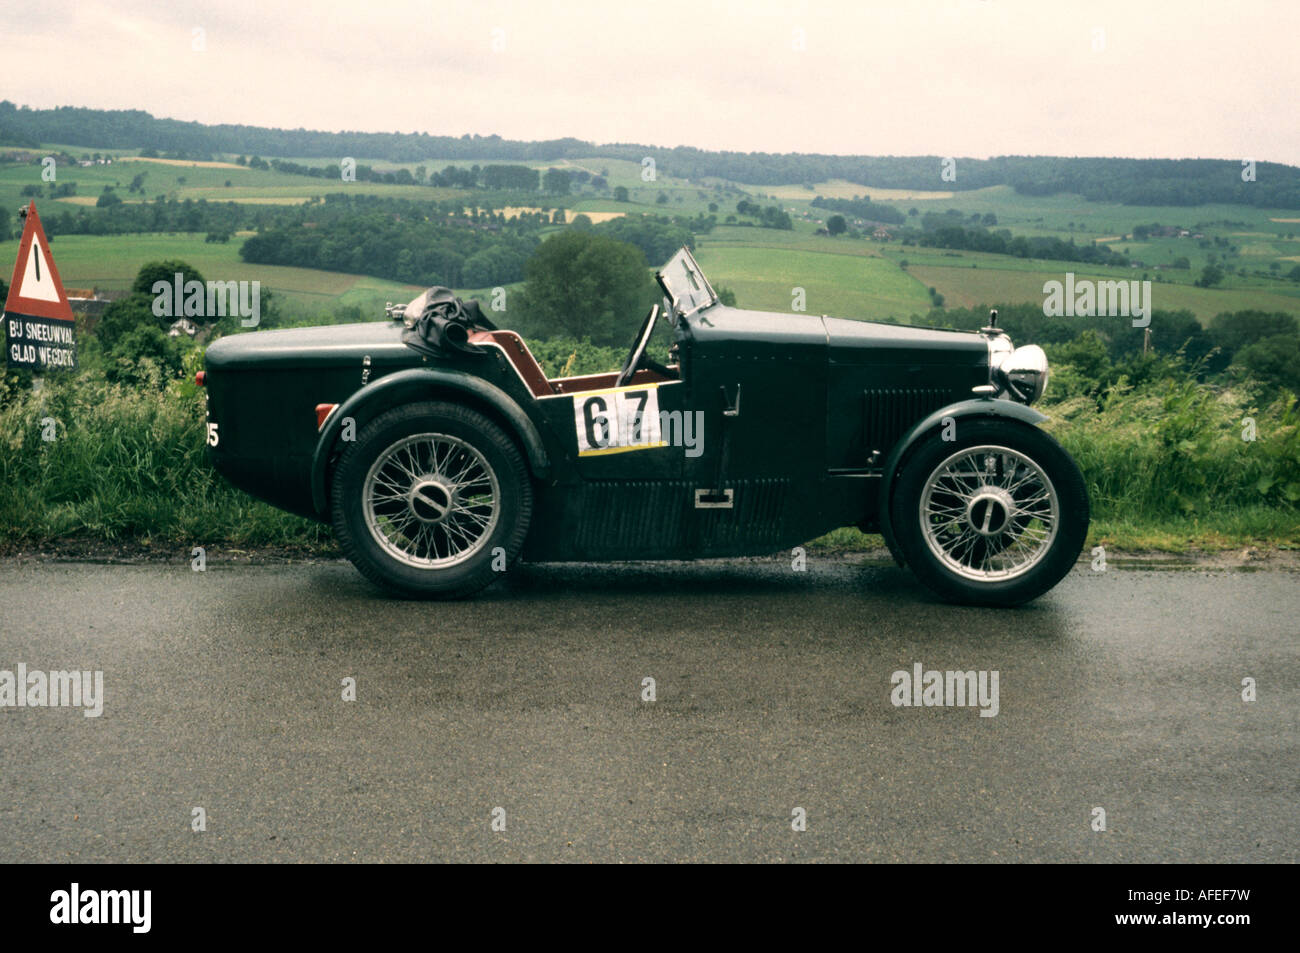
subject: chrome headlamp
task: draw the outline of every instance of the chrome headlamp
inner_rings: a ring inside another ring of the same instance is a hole
[[[998,385],[1013,399],[1028,405],[1033,403],[1043,396],[1049,376],[1049,370],[1047,358],[1042,348],[1036,345],[1026,345],[1015,349],[1008,354],[1000,355],[997,364],[993,364],[994,354],[990,349],[990,365],[993,382]]]

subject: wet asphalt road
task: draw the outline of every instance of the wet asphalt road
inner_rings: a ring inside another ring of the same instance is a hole
[[[7,861],[1049,861],[1294,862],[1300,840],[1300,576],[1290,572],[1075,570],[1054,592],[1017,611],[956,608],[936,603],[906,572],[878,562],[812,558],[802,574],[780,559],[683,565],[530,567],[473,601],[440,605],[389,601],[344,563],[251,566],[126,565],[0,562],[0,669],[103,669],[105,712],[95,719],[70,709],[0,708],[0,859]],[[891,706],[891,673],[924,668],[999,671],[999,714],[980,718],[977,709]],[[1241,701],[1242,678],[1258,679],[1258,701]],[[193,807],[207,811],[207,832],[191,832]],[[357,701],[341,700],[343,678],[357,679]],[[657,701],[641,700],[645,677],[655,678]],[[807,830],[792,830],[793,809],[806,810]],[[1105,809],[1107,831],[1091,830],[1096,807]],[[505,831],[490,829],[496,807],[504,809]]]

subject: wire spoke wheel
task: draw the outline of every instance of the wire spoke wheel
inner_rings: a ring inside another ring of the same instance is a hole
[[[1013,579],[1030,571],[1047,556],[1057,536],[1061,520],[1061,506],[1054,485],[1042,466],[1020,451],[996,444],[963,448],[944,459],[931,471],[919,497],[919,519],[925,543],[935,558],[952,573],[972,582],[991,582]]]
[[[408,566],[420,569],[443,569],[457,566],[475,557],[491,536],[501,516],[501,491],[497,476],[481,452],[460,438],[446,434],[422,433],[402,438],[378,454],[365,477],[362,488],[363,513],[366,526],[375,542],[391,557]]]

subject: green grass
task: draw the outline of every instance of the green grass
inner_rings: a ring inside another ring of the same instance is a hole
[[[16,393],[0,411],[0,477],[10,489],[0,500],[0,542],[11,544],[75,540],[99,542],[172,542],[187,545],[318,545],[329,540],[326,529],[258,502],[231,487],[213,471],[204,453],[203,399],[191,381],[173,381],[164,393],[151,388],[127,389],[107,385],[100,379],[51,376],[40,394]],[[55,420],[55,440],[44,441],[42,419]]]
[[[879,257],[856,254],[830,254],[764,245],[743,246],[711,240],[699,243],[696,258],[714,286],[725,286],[735,291],[739,306],[761,310],[791,311],[794,287],[805,289],[807,312],[864,318],[901,317],[930,309],[926,287],[891,263]],[[773,235],[790,234],[763,229],[736,229],[732,231],[769,232]]]

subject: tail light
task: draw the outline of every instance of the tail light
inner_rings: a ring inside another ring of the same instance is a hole
[[[315,410],[318,427],[318,431],[322,428],[325,422],[333,411],[337,408],[338,404],[331,404],[324,403],[316,405]]]
[[[206,380],[206,371],[198,371],[195,375],[195,384],[200,387],[205,386]]]

